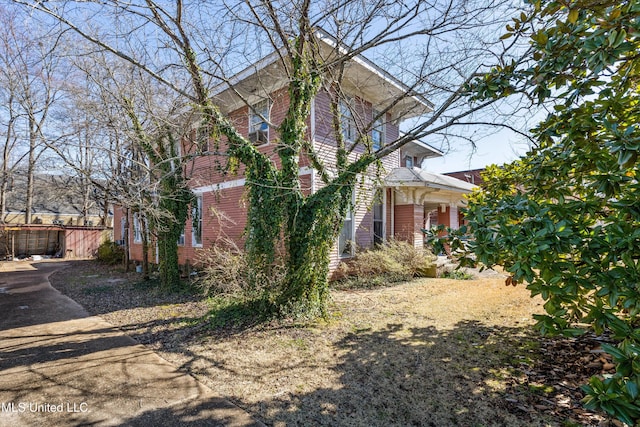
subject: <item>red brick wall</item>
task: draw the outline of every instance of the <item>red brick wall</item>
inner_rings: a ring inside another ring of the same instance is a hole
[[[422,247],[423,243],[421,228],[423,228],[425,215],[424,208],[422,205],[416,205],[410,204],[408,205],[397,205],[395,206],[394,231],[396,239],[406,241],[417,247]]]
[[[449,207],[447,206],[446,210],[443,212],[441,208],[439,207],[437,213],[438,211],[438,218],[437,216],[438,225],[444,225],[445,227],[449,227],[450,225],[450,220],[449,215],[450,215],[449,211]]]
[[[203,193],[203,249],[229,240],[242,247],[244,242],[242,236],[246,223],[247,208],[244,198],[245,187],[241,186],[214,192]],[[223,175],[221,171],[227,160],[226,156],[204,155],[195,158],[187,167],[186,172],[192,188],[204,187],[221,183],[235,181],[243,178],[244,167],[240,164],[234,174]],[[320,92],[315,99],[315,137],[319,150],[330,147],[322,152],[328,167],[335,163],[335,143],[333,127],[330,111],[330,100],[328,92]],[[276,165],[280,163],[273,143],[278,137],[276,128],[284,119],[289,103],[286,87],[271,94],[272,103],[270,118],[273,125],[269,133],[270,143],[258,148],[259,150],[270,155]],[[369,246],[372,241],[372,217],[369,204],[365,203],[360,205],[354,214],[356,221],[356,242],[362,246]],[[179,249],[179,261],[193,263],[197,260],[199,248],[192,247],[192,221],[188,218],[185,228],[185,244]],[[354,117],[358,126],[368,125],[372,117],[372,105],[355,97]],[[232,112],[229,116],[239,132],[246,136],[248,131],[249,110],[246,106]],[[397,139],[399,131],[396,125],[387,120],[385,127],[387,143]],[[398,153],[394,153],[383,160],[384,167],[388,170],[399,165]],[[120,220],[122,212],[117,209],[114,218],[115,239],[120,239]],[[387,199],[387,235],[393,235],[390,224],[391,214],[391,192]],[[142,258],[141,244],[131,244],[131,257],[138,260]],[[312,190],[311,175],[301,177],[303,190],[306,194]],[[301,166],[309,165],[306,156],[302,155],[300,161]],[[225,144],[223,139],[219,145],[219,150],[224,152]],[[314,184],[318,189],[321,185],[317,180]],[[149,260],[155,261],[153,253]],[[213,141],[209,149],[214,150]],[[337,262],[337,246],[335,256]]]
[[[196,157],[187,167],[187,176],[191,177],[191,187],[198,187],[231,180],[238,179],[244,176],[244,166],[240,163],[233,174],[223,175],[221,171],[227,165],[228,157],[210,154]],[[289,104],[287,88],[275,92],[270,95],[271,102],[270,119],[273,126],[269,129],[269,143],[259,147],[259,151],[270,155],[276,165],[279,165],[279,158],[275,152],[276,146],[274,142],[279,139],[277,128],[284,120]],[[229,117],[236,128],[242,135],[247,136],[249,124],[249,107],[245,106],[230,113]],[[225,152],[227,146],[224,137],[218,143],[218,152]],[[211,151],[215,150],[215,142],[211,141],[209,145]]]

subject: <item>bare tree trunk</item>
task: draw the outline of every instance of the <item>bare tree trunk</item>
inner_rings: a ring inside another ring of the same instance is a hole
[[[36,130],[36,123],[34,118],[30,116],[29,119],[29,150],[27,174],[26,203],[25,201],[25,214],[24,218],[25,224],[31,224],[32,220],[32,215],[34,191],[34,185],[36,162],[36,152],[35,154],[37,137]]]
[[[149,244],[148,221],[144,215],[140,215],[140,223],[142,243],[142,260],[143,278],[147,281],[150,277],[149,254]]]
[[[102,199],[103,201],[103,206],[102,215],[100,221],[100,225],[103,226],[108,226],[107,221],[108,216],[109,212],[109,205],[107,197],[106,196]]]
[[[4,144],[3,150],[2,169],[0,177],[0,224],[5,222],[7,207],[6,203],[7,193],[9,186],[9,182],[11,178],[11,169],[9,165],[11,159],[10,157],[12,144],[11,141],[11,137],[13,130],[13,125],[14,119],[11,117],[7,126],[6,131],[5,146]],[[12,102],[11,98],[8,102]]]

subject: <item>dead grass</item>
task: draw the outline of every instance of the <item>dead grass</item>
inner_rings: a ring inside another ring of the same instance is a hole
[[[531,367],[546,356],[540,350],[543,340],[531,330],[532,314],[542,312],[541,302],[522,287],[504,287],[504,277],[497,275],[474,280],[420,279],[383,289],[334,292],[329,319],[311,323],[275,322],[242,328],[230,327],[209,328],[208,323],[211,300],[162,295],[151,298],[149,291],[125,282],[116,282],[107,294],[103,289],[99,299],[89,289],[103,288],[107,276],[77,264],[73,269],[53,276],[53,284],[88,308],[159,351],[161,355],[270,426],[312,425],[341,426],[556,426],[598,425],[603,419],[592,414],[582,418],[574,402],[562,413],[555,406],[537,410],[528,397],[533,394],[550,399],[548,391],[554,384],[537,383],[529,388],[523,366]],[[131,303],[100,308],[101,301],[124,294],[120,301],[136,301],[137,292],[146,295],[141,307]]]

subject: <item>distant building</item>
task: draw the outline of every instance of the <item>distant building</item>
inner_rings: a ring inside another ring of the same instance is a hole
[[[485,168],[480,168],[482,169],[477,169],[461,171],[445,173],[444,175],[450,176],[456,178],[460,180],[465,181],[474,185],[482,187],[484,181],[481,175]]]

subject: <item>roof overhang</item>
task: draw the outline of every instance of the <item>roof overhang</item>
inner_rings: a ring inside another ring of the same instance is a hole
[[[376,109],[389,111],[393,120],[403,120],[420,116],[433,110],[433,104],[396,78],[361,55],[355,55],[345,63],[343,87],[347,93],[362,97],[373,104]],[[227,113],[242,107],[259,101],[275,91],[287,87],[288,81],[282,58],[286,57],[284,51],[275,51],[213,88],[212,96],[223,112]],[[324,63],[335,62],[341,55],[348,55],[347,49],[337,43],[335,39],[326,33],[318,31],[315,36],[319,42],[319,53]]]
[[[385,186],[395,189],[398,196],[397,201],[398,204],[421,204],[428,205],[449,204],[459,206],[464,206],[464,196],[474,190],[477,186],[455,178],[414,168],[394,168],[384,180]]]
[[[423,160],[427,159],[440,157],[444,156],[444,153],[436,148],[422,141],[418,140],[413,140],[401,147],[403,155],[406,155],[419,158],[417,164],[421,164]]]
[[[442,190],[446,190],[456,192],[463,194],[469,193],[478,186],[476,186],[467,182],[448,176],[414,168],[394,168],[384,180],[386,186],[393,187],[424,187]]]

